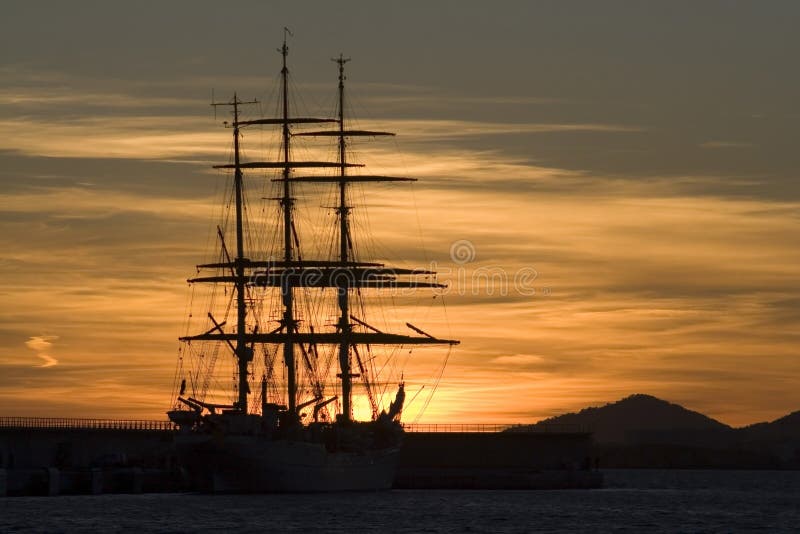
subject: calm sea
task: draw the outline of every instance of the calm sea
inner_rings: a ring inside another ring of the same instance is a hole
[[[204,531],[356,532],[528,532],[532,531],[727,532],[759,530],[766,532],[800,532],[800,472],[615,470],[606,472],[606,488],[599,490],[545,491],[396,491],[377,493],[294,495],[215,496],[186,494],[161,494],[0,498],[0,532],[34,531],[49,532],[93,531],[192,532]]]

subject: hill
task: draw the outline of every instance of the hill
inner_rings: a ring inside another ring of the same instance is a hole
[[[534,431],[554,426],[564,426],[584,428],[593,432],[597,443],[629,443],[655,440],[659,442],[684,442],[689,439],[701,438],[705,441],[719,434],[726,434],[732,431],[731,427],[699,413],[649,395],[635,394],[605,406],[586,408],[577,413],[569,413],[544,420],[530,426]]]
[[[548,431],[578,428],[594,433],[596,462],[607,467],[755,468],[800,468],[800,410],[770,422],[759,423],[740,428],[733,428],[705,415],[649,395],[637,394],[603,406],[586,408],[576,413],[569,413],[547,419],[532,425],[516,427],[508,431]]]
[[[800,441],[800,411],[796,411],[774,421],[758,423],[737,429],[743,441],[764,441],[787,440],[795,440]]]

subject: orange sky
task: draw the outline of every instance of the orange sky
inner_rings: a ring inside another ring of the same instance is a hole
[[[735,425],[772,419],[799,408],[800,214],[796,150],[786,140],[797,128],[797,74],[779,68],[793,35],[766,15],[754,18],[743,8],[720,22],[709,15],[686,29],[685,41],[672,43],[660,24],[643,13],[626,13],[651,29],[648,65],[633,78],[629,71],[646,55],[617,41],[642,39],[638,30],[620,31],[588,9],[579,19],[587,40],[549,41],[549,56],[562,59],[557,65],[531,57],[544,46],[511,22],[516,13],[499,14],[517,47],[508,56],[529,69],[497,69],[494,83],[476,83],[460,52],[430,35],[409,50],[391,49],[398,64],[388,71],[354,39],[329,47],[298,30],[291,58],[296,91],[305,95],[300,109],[313,114],[332,112],[336,73],[326,58],[348,45],[352,106],[364,127],[398,131],[397,140],[359,145],[356,155],[372,172],[416,177],[417,184],[376,186],[354,196],[365,202],[375,246],[364,249],[400,266],[436,266],[450,285],[446,296],[398,296],[397,324],[410,320],[430,333],[463,341],[451,354],[442,381],[421,422],[526,422],[641,392],[668,399]],[[212,251],[225,178],[208,167],[228,160],[231,135],[207,109],[210,86],[220,98],[235,90],[266,102],[251,115],[272,114],[278,56],[251,50],[250,62],[259,62],[258,76],[244,69],[216,79],[217,60],[198,39],[171,78],[168,63],[135,46],[124,33],[110,49],[130,59],[128,69],[104,78],[102,67],[113,62],[95,50],[81,61],[54,61],[64,51],[9,48],[0,65],[0,201],[2,221],[0,236],[0,415],[160,418],[170,405],[179,335],[184,335],[189,295],[185,281]],[[405,375],[411,395],[427,385],[406,415],[415,420],[446,349],[415,350]],[[315,189],[301,199],[297,220],[309,240],[325,215]],[[470,52],[472,30],[481,26],[481,7],[469,3],[460,23],[443,30]],[[242,140],[249,160],[275,153],[269,136],[253,131]],[[251,217],[258,220],[266,180],[255,175],[250,183]],[[606,65],[608,77],[581,78],[573,61]],[[186,43],[170,41],[159,26],[152,36],[171,54],[185,53]],[[754,42],[741,44],[729,24],[750,24]],[[460,243],[475,254],[465,264],[452,261],[450,248]],[[329,156],[325,149],[298,145],[298,156]],[[91,46],[71,36],[65,47],[78,54]],[[702,36],[711,35],[730,46],[726,56]],[[412,48],[425,44],[434,56],[422,61]],[[692,92],[673,80],[692,72]],[[20,8],[16,25],[34,24]],[[565,24],[554,8],[549,21]],[[287,23],[300,16],[287,8]]]

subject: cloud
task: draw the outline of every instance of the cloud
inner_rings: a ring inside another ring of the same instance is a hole
[[[60,338],[57,336],[32,336],[25,344],[28,348],[36,352],[38,357],[42,359],[44,363],[34,367],[46,368],[58,365],[59,361],[49,354],[53,346],[53,342]]]
[[[368,225],[382,247],[359,249],[365,258],[384,251],[380,258],[426,261],[414,229],[423,225],[428,252],[446,267],[451,242],[468,238],[477,248],[476,260],[465,268],[499,267],[511,272],[533,265],[540,274],[535,283],[553,289],[549,296],[491,295],[483,289],[447,296],[449,327],[430,312],[422,294],[394,305],[398,332],[405,319],[434,334],[461,339],[425,419],[522,421],[643,391],[680,401],[684,392],[708,384],[737,384],[748,374],[781,389],[787,406],[797,398],[791,388],[770,378],[777,373],[792,374],[796,367],[791,356],[800,300],[796,291],[797,247],[787,246],[798,231],[797,203],[686,196],[670,191],[668,177],[647,183],[611,182],[609,189],[556,187],[561,169],[541,169],[513,163],[529,179],[479,187],[441,187],[424,189],[406,184],[353,190],[358,205],[368,205],[353,211],[359,246],[373,245],[363,232]],[[121,398],[128,387],[154,373],[167,377],[147,390],[151,398],[135,409],[138,416],[158,417],[168,394],[177,336],[183,334],[184,280],[205,249],[214,254],[215,207],[208,196],[178,199],[169,187],[190,170],[187,166],[161,167],[147,188],[131,192],[122,180],[91,188],[35,186],[3,194],[5,232],[0,241],[9,254],[0,265],[3,292],[18,305],[0,314],[0,323],[25,334],[29,324],[62,324],[58,353],[63,362],[93,362],[97,366],[85,372],[90,381],[99,378],[104,364],[124,352],[128,361],[139,364],[104,385],[107,398]],[[460,159],[453,152],[430,177],[443,181],[471,176],[483,158],[487,165],[503,164],[499,155]],[[298,228],[303,244],[312,240],[321,226],[320,191],[312,191],[298,203]],[[424,361],[416,350],[405,375],[411,385],[443,353],[432,349]],[[79,388],[82,381],[58,377],[58,383],[35,382],[20,396],[36,396],[48,388]],[[712,414],[728,401],[723,392],[694,405]],[[459,407],[471,396],[480,399],[485,410],[480,416]],[[106,166],[88,170],[82,180],[102,184]],[[725,419],[733,423],[753,421],[747,412]],[[196,188],[213,190],[214,178]],[[754,357],[731,360],[741,350]],[[261,212],[257,203],[250,213],[256,220]],[[573,178],[592,182],[590,172]],[[93,415],[119,406],[102,405]],[[124,182],[136,180],[139,167]],[[529,182],[551,187],[521,187]],[[519,406],[531,407],[523,418]],[[119,159],[114,172],[129,160]],[[54,175],[64,168],[58,159]]]
[[[44,117],[25,116],[0,119],[0,150],[16,151],[23,154],[53,157],[163,159],[205,158],[209,163],[213,157],[223,162],[230,151],[230,132],[218,127],[210,117],[176,116],[140,116]],[[419,149],[419,143],[435,141],[451,141],[467,137],[477,138],[504,135],[542,134],[568,132],[611,133],[640,132],[641,128],[604,124],[497,123],[459,120],[396,120],[362,121],[358,127],[396,131],[414,141]],[[258,160],[266,137],[259,129],[243,129],[244,147],[251,147],[251,159]],[[313,144],[309,143],[302,146],[314,156],[314,152],[326,157],[328,151],[323,143]],[[430,147],[421,151],[427,157]]]
[[[491,360],[493,364],[512,366],[524,366],[541,363],[545,360],[540,356],[528,354],[516,354],[512,355],[500,356]]]
[[[747,142],[723,141],[708,141],[699,144],[698,146],[702,148],[713,149],[724,149],[729,148],[733,149],[738,148],[751,148],[755,146],[754,144]]]
[[[620,133],[641,132],[645,130],[640,127],[612,124],[586,123],[546,123],[524,122],[497,122],[444,119],[436,120],[402,119],[390,119],[374,121],[358,121],[371,129],[383,126],[401,132],[403,136],[426,141],[437,140],[451,140],[470,136],[475,137],[499,135],[543,134],[548,133],[577,132]]]
[[[354,187],[353,230],[361,257],[426,265],[430,256],[447,268],[450,243],[466,238],[475,244],[478,256],[464,269],[500,268],[511,274],[526,266],[537,269],[536,288],[550,288],[549,295],[490,294],[488,287],[457,287],[446,297],[448,322],[437,318],[430,295],[376,302],[397,308],[382,319],[383,307],[367,319],[403,332],[405,320],[437,335],[460,339],[426,420],[526,421],[643,391],[682,401],[714,415],[735,404],[739,409],[728,422],[754,421],[753,405],[776,416],[800,403],[796,387],[780,376],[796,376],[800,299],[797,201],[773,187],[755,154],[769,147],[781,161],[780,147],[757,136],[755,145],[724,140],[749,137],[738,131],[700,129],[695,139],[637,112],[615,116],[619,108],[527,97],[452,95],[427,88],[388,86],[368,103],[386,103],[378,110],[387,119],[358,121],[363,128],[398,131],[395,141],[354,143],[355,154],[372,172],[420,177],[420,183]],[[0,259],[0,293],[15,305],[0,312],[7,348],[32,335],[30,325],[59,324],[57,378],[37,369],[54,365],[54,336],[31,336],[26,344],[43,362],[20,372],[28,381],[23,388],[2,363],[0,398],[27,401],[17,409],[162,418],[168,394],[188,292],[202,308],[205,295],[183,287],[193,265],[216,254],[215,224],[226,217],[210,194],[229,183],[224,176],[194,163],[226,162],[232,135],[214,122],[203,98],[215,79],[136,81],[67,78],[54,74],[5,85],[0,94],[0,148],[7,150],[0,170],[4,257]],[[277,227],[263,224],[271,209],[269,173],[246,173],[253,230],[247,243],[264,246]],[[297,225],[304,248],[332,218],[323,188],[298,190]],[[439,363],[446,351],[415,351],[406,373],[410,393],[426,380],[425,365]],[[273,149],[266,133],[247,129],[243,143],[253,160]],[[297,158],[320,159],[336,156],[325,143],[295,140]],[[273,81],[258,77],[225,81],[254,91]],[[307,259],[327,253],[326,243],[304,249]],[[207,309],[195,309],[194,331],[203,328]],[[20,358],[0,343],[0,361]],[[317,93],[329,92],[330,85],[303,84]],[[225,358],[224,377],[232,376],[231,358]],[[426,240],[416,239],[421,225]],[[13,82],[14,71],[1,72]]]
[[[174,158],[191,158],[199,156],[225,155],[229,143],[224,131],[220,129],[215,131],[212,127],[200,128],[199,123],[207,127],[211,121],[184,117],[93,117],[68,120],[38,119],[33,118],[0,120],[0,135],[4,139],[0,144],[0,149],[17,151],[23,154],[53,157],[161,159]],[[162,121],[170,122],[171,128],[159,126]]]

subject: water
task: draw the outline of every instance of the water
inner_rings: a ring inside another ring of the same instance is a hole
[[[35,531],[47,532],[96,531],[198,532],[206,531],[357,532],[524,532],[537,531],[702,532],[714,531],[729,532],[759,530],[766,532],[797,532],[800,527],[800,472],[616,470],[606,472],[606,488],[600,490],[542,491],[511,491],[417,490],[348,494],[221,496],[172,494],[35,497],[0,498],[0,532]]]

